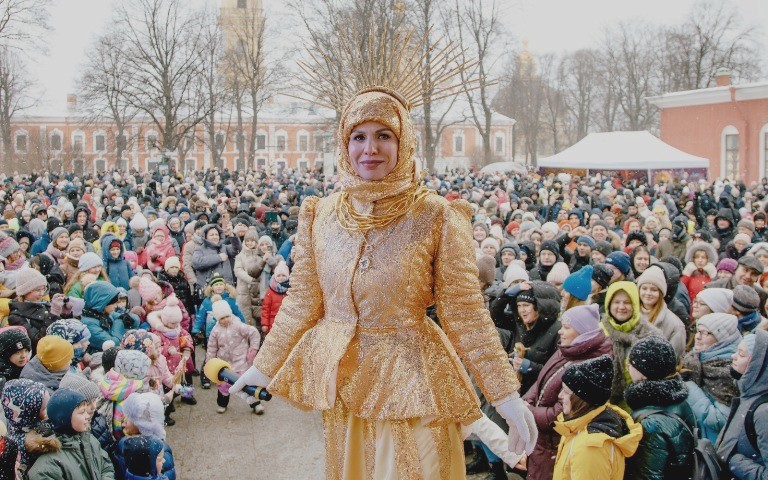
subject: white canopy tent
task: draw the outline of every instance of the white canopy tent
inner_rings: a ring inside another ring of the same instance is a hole
[[[693,169],[709,168],[709,160],[686,153],[667,144],[647,131],[592,133],[574,145],[555,155],[538,160],[538,166],[544,168],[557,168],[599,170],[648,170]]]
[[[483,167],[480,171],[482,173],[503,173],[510,172],[521,173],[523,174],[527,172],[526,166],[512,161],[507,161],[505,162],[498,162],[492,163]]]

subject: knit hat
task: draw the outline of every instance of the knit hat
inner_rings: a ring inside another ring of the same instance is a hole
[[[573,340],[572,344],[579,344],[596,337],[601,330],[599,307],[596,303],[589,305],[584,305],[571,308],[562,314],[561,319],[562,324],[568,323],[580,336]]]
[[[42,365],[50,372],[56,372],[64,370],[68,368],[74,355],[74,349],[72,344],[58,336],[50,335],[46,335],[37,343],[37,357]]]
[[[284,261],[280,261],[274,270],[273,275],[274,276],[281,274],[288,276],[290,275],[290,271],[287,265]]]
[[[176,256],[172,256],[168,258],[167,258],[164,264],[164,268],[165,272],[168,272],[170,268],[171,268],[175,267],[180,269],[181,267],[180,261],[178,257]]]
[[[559,260],[560,258],[559,249],[557,243],[552,240],[548,240],[541,243],[540,252],[547,251],[552,252]]]
[[[487,246],[490,246],[495,249],[496,252],[499,252],[500,248],[500,246],[499,242],[496,238],[490,237],[488,237],[481,242],[481,249],[483,249]]]
[[[81,321],[74,319],[60,319],[49,325],[46,331],[47,335],[54,335],[64,339],[73,345],[80,342],[90,340],[91,334],[87,327]]]
[[[662,298],[667,294],[667,285],[664,273],[661,268],[651,266],[644,271],[636,280],[636,283],[639,289],[644,284],[652,284],[660,290]]]
[[[117,239],[113,239],[110,243],[109,246],[109,250],[111,250],[113,248],[119,248],[122,246],[122,242],[121,241]]]
[[[59,434],[72,434],[76,433],[72,427],[72,416],[76,408],[81,404],[87,401],[85,396],[77,391],[64,388],[60,388],[51,395],[46,410],[52,429]]]
[[[103,266],[103,262],[101,258],[96,253],[90,252],[85,252],[80,258],[78,262],[78,268],[79,272],[84,272],[94,267]]]
[[[738,265],[744,266],[746,268],[756,271],[760,275],[764,273],[764,269],[762,264],[757,257],[748,254],[741,257],[738,261]]]
[[[612,278],[613,274],[612,270],[604,264],[593,265],[592,278],[601,288],[607,288],[611,283]]]
[[[120,350],[117,354],[114,367],[115,371],[129,379],[138,380],[144,380],[146,377],[151,364],[150,358],[142,352],[137,350]]]
[[[22,327],[9,327],[0,331],[0,358],[8,360],[12,354],[24,349],[31,351],[31,341],[24,328]]]
[[[520,280],[525,281],[531,280],[530,279],[528,272],[522,267],[516,263],[511,263],[507,268],[504,273],[503,277],[503,281],[505,288],[509,288],[513,282]]]
[[[140,212],[135,214],[133,218],[129,223],[130,228],[133,230],[147,230],[148,224],[146,217]]]
[[[751,243],[751,239],[749,235],[743,233],[739,233],[733,237],[733,243],[737,243],[738,242],[748,245]]]
[[[521,290],[517,295],[515,299],[516,303],[529,303],[535,306],[537,305],[537,301],[532,288],[528,290]]]
[[[156,478],[161,472],[157,472],[156,460],[160,453],[164,449],[164,444],[160,439],[145,435],[138,435],[125,438],[123,448],[122,446],[126,467],[126,471],[135,477],[144,478]]]
[[[71,250],[78,248],[83,252],[87,252],[86,245],[85,247],[85,242],[80,238],[75,238],[70,241],[67,250],[68,254]]]
[[[62,235],[66,235],[69,236],[69,233],[67,229],[63,227],[57,227],[51,232],[50,237],[52,243],[56,241],[58,237]]]
[[[47,281],[44,275],[32,268],[23,268],[16,274],[16,295],[21,297],[39,288],[47,286]]]
[[[640,340],[633,346],[629,356],[629,363],[649,380],[662,380],[676,372],[677,364],[677,356],[671,344],[664,338],[653,335]]]
[[[213,303],[212,308],[212,314],[215,319],[219,320],[225,317],[232,316],[233,313],[230,307],[228,302],[224,300],[218,300]]]
[[[717,272],[722,270],[730,272],[732,274],[734,273],[738,265],[737,261],[731,258],[724,258],[718,262],[717,267]]]
[[[131,329],[124,334],[120,344],[120,348],[126,350],[138,350],[148,355],[149,350],[153,345],[153,341],[152,334],[146,330],[142,329]]]
[[[212,287],[218,283],[226,283],[226,281],[222,275],[221,277],[221,274],[217,272],[210,278],[207,284],[210,287]]]
[[[714,337],[719,341],[724,340],[738,333],[738,318],[733,315],[725,313],[713,313],[702,316],[696,323],[696,324],[704,327],[713,334]]]
[[[102,397],[99,387],[95,383],[79,373],[69,371],[63,376],[60,382],[59,388],[65,388],[76,391],[83,395],[88,402],[96,400]]]
[[[162,290],[160,286],[145,276],[142,276],[140,280],[138,290],[140,295],[144,302],[156,299],[158,295],[162,294]]]
[[[481,254],[476,259],[476,264],[478,268],[478,279],[486,285],[491,285],[495,278],[496,261],[494,257],[485,254]]]
[[[8,236],[4,234],[0,234],[0,256],[7,258],[14,253],[20,249],[19,245],[13,237]]]
[[[172,295],[167,298],[166,303],[160,314],[162,322],[166,327],[174,327],[180,323],[183,318],[183,314],[179,306],[179,301],[175,295]]]
[[[722,288],[705,288],[696,296],[696,300],[704,304],[715,313],[729,313],[733,300],[733,290]]]
[[[760,297],[754,288],[744,285],[738,285],[733,290],[733,294],[732,307],[736,310],[742,313],[747,314],[751,313],[758,309],[760,304]]]
[[[588,360],[582,363],[573,365],[566,369],[562,377],[562,383],[568,387],[574,394],[587,403],[594,406],[600,406],[609,401],[614,374],[613,362],[607,354],[600,357]]]
[[[756,338],[756,334],[748,334],[743,337],[743,341],[747,349],[751,356],[754,352],[754,350]]]
[[[556,262],[553,266],[546,278],[546,282],[553,283],[562,284],[565,280],[570,274],[570,271],[567,265],[563,262]]]
[[[593,251],[597,251],[604,255],[603,256],[607,257],[613,252],[613,248],[609,241],[601,240],[596,242]]]
[[[142,435],[148,435],[160,439],[165,439],[166,433],[164,427],[164,409],[161,397],[153,392],[147,392],[143,393],[135,392],[126,399],[123,405],[123,412],[128,419],[136,426]]]
[[[756,228],[755,224],[752,220],[746,219],[741,219],[737,224],[737,228],[745,228],[751,231],[753,235],[754,235]]]
[[[563,289],[572,296],[583,301],[587,300],[592,290],[592,286],[591,282],[593,274],[593,266],[588,265],[571,274],[563,281]]]
[[[588,235],[584,235],[579,237],[578,236],[577,243],[579,244],[583,243],[589,245],[590,249],[594,249],[596,247],[596,243],[594,239],[590,236]]]
[[[620,251],[616,251],[609,254],[606,258],[606,264],[611,265],[617,268],[622,274],[626,276],[630,273],[631,265],[630,258],[628,254],[624,252]]]

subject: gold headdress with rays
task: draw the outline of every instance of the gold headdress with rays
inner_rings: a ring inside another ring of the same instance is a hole
[[[336,33],[336,41],[323,45],[315,35],[307,52],[309,60],[297,62],[305,76],[295,88],[307,97],[291,94],[287,94],[340,112],[355,95],[372,88],[382,87],[401,102],[408,111],[423,105],[426,99],[432,102],[457,94],[460,90],[477,88],[478,79],[454,82],[463,73],[477,66],[477,61],[465,61],[465,52],[452,42],[430,41],[430,29],[419,39],[415,37],[413,28],[393,30],[387,21],[380,25],[371,24],[367,31],[353,23],[348,28]]]

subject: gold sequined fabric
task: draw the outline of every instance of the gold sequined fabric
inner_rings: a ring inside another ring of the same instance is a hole
[[[281,307],[272,330],[254,363],[262,372],[274,378],[269,389],[307,409],[326,410],[331,408],[327,393],[332,377],[336,376],[337,394],[355,416],[367,419],[402,419],[433,417],[433,424],[457,422],[468,423],[479,418],[478,402],[463,364],[469,368],[489,402],[501,399],[517,391],[519,383],[505,355],[479,289],[469,218],[469,206],[464,202],[449,203],[439,196],[428,196],[413,211],[388,227],[363,234],[346,230],[338,224],[333,196],[320,200],[309,198],[301,208],[296,246],[297,260],[292,277],[292,286]],[[435,302],[443,330],[425,316],[425,309]]]

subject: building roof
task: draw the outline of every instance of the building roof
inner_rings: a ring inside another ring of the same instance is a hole
[[[647,97],[648,102],[660,108],[670,108],[690,106],[696,106],[731,102],[731,90],[732,88],[735,101],[743,101],[764,99],[768,99],[768,81],[758,82],[740,85],[722,86],[701,89],[667,93],[659,96]]]
[[[710,160],[686,153],[667,144],[647,131],[591,133],[574,145],[555,155],[537,160],[539,167],[550,168],[557,167],[562,168],[624,170],[647,170],[677,168],[708,168]]]

